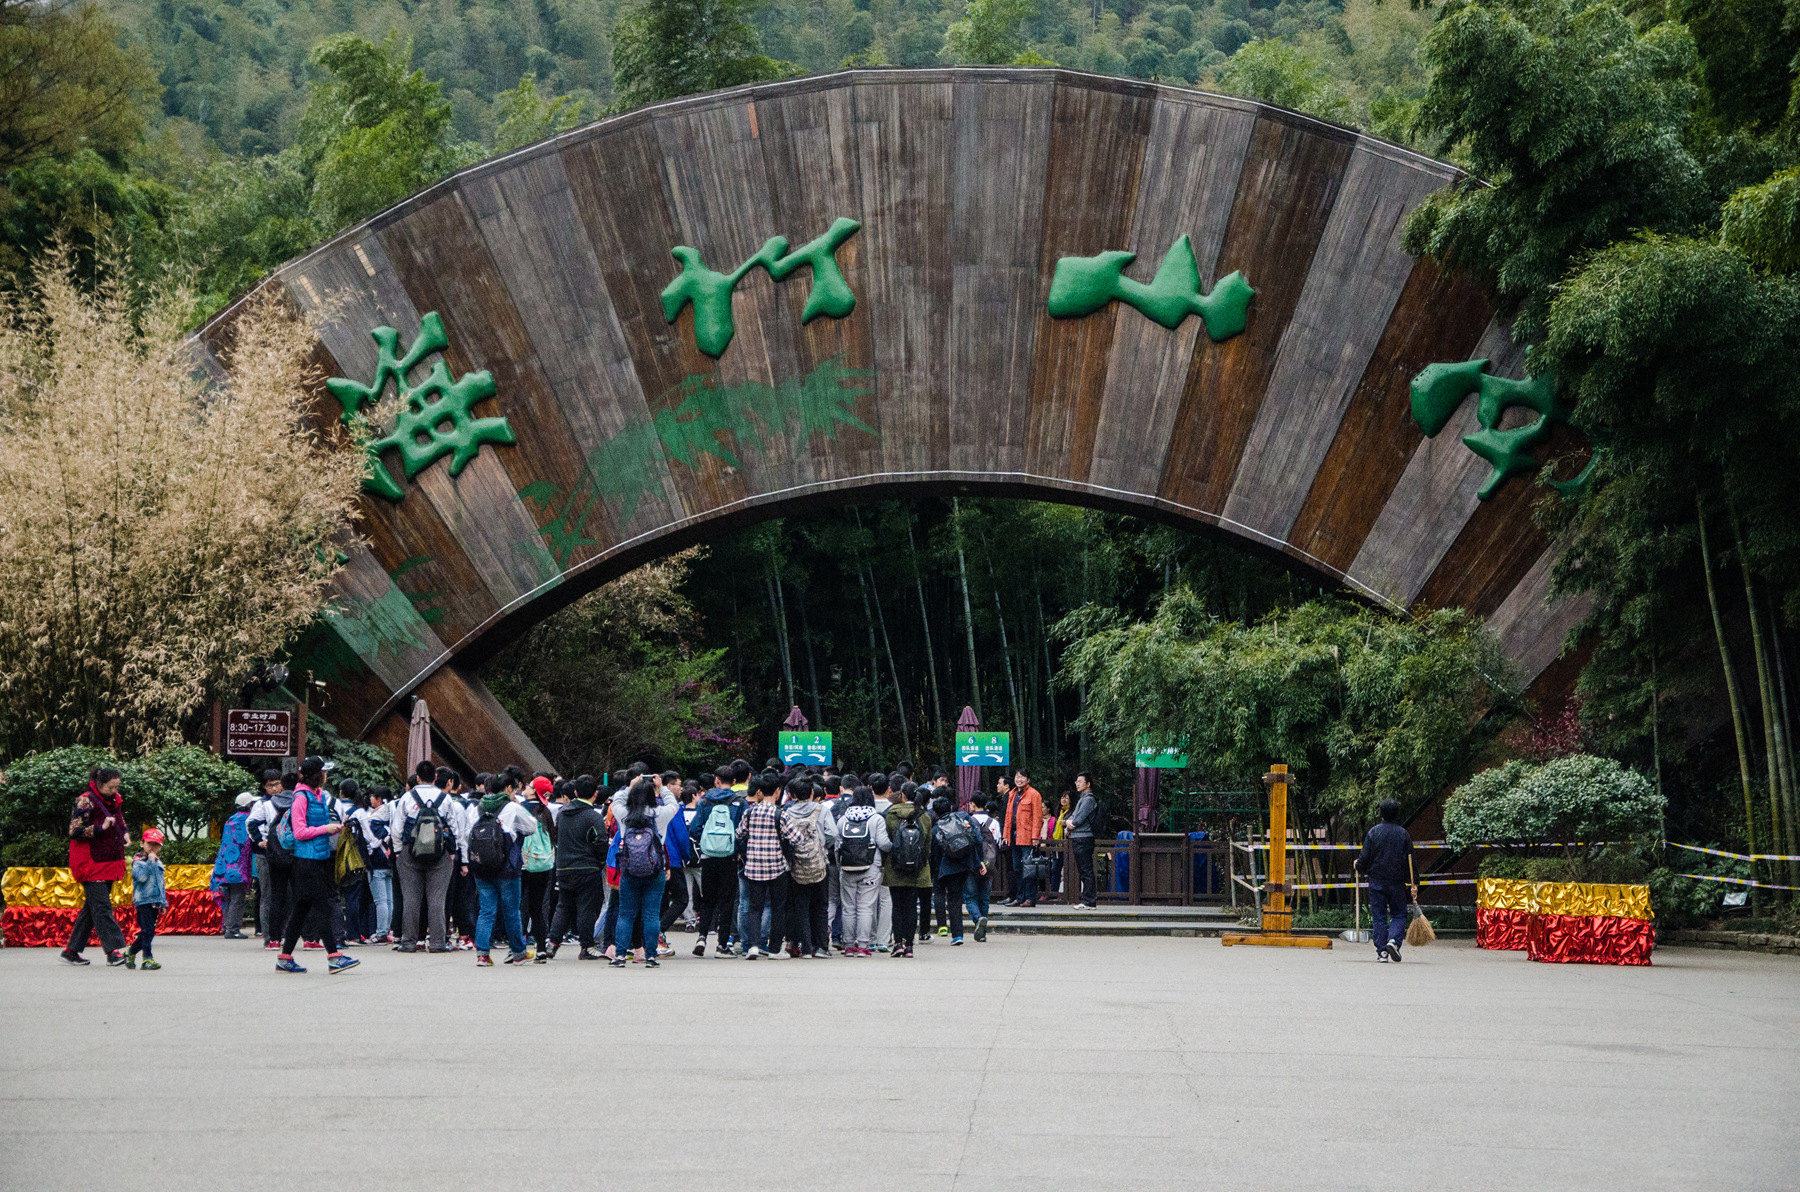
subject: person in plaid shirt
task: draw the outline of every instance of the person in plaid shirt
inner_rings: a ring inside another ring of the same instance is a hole
[[[774,924],[785,920],[785,884],[780,880],[787,874],[788,866],[780,843],[777,801],[778,784],[759,778],[751,781],[747,792],[750,799],[738,826],[738,837],[743,846],[743,877],[748,885],[747,944],[746,959],[754,959],[767,954],[768,940],[763,924],[766,907]]]

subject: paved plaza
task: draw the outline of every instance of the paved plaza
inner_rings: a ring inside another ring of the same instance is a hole
[[[1190,1188],[1281,1189],[1794,1189],[1800,1175],[1800,960],[1671,947],[1648,970],[1544,965],[1450,941],[1411,953],[1401,967],[1377,965],[1366,946],[1320,951],[1221,947],[1216,940],[1000,937],[954,950],[935,941],[914,960],[744,961],[677,957],[655,973],[574,962],[478,971],[471,954],[406,956],[365,948],[362,968],[329,978],[317,952],[305,977],[278,976],[260,946],[213,939],[159,938],[160,973],[61,967],[51,950],[0,950],[0,1188],[39,1192],[100,1189],[964,1189]]]

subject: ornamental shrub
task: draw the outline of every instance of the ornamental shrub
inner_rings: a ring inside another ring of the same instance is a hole
[[[49,852],[42,835],[61,841],[54,864],[67,864],[67,829],[74,800],[86,786],[92,767],[105,764],[121,770],[127,817],[134,839],[146,825],[158,826],[173,840],[204,835],[212,822],[229,816],[236,794],[256,787],[251,775],[237,765],[191,745],[174,745],[140,758],[120,759],[96,747],[76,746],[31,755],[10,766],[0,790],[0,847],[29,844],[32,855]]]
[[[1538,842],[1579,843],[1581,856],[1596,857],[1606,843],[1648,835],[1658,830],[1666,801],[1646,778],[1610,759],[1576,753],[1538,765],[1514,761],[1476,775],[1446,801],[1444,816],[1446,841],[1455,848],[1468,848],[1480,843],[1532,844]]]

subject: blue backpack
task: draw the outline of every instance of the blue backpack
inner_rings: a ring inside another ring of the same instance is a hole
[[[619,851],[622,873],[635,879],[653,877],[662,871],[666,863],[666,852],[651,821],[651,825],[629,828],[624,832]]]

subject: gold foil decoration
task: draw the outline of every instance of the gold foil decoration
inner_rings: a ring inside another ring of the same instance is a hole
[[[1529,911],[1533,909],[1533,888],[1537,883],[1521,879],[1478,878],[1476,885],[1477,908]]]
[[[1531,910],[1535,913],[1580,916],[1602,916],[1646,920],[1652,919],[1649,886],[1639,885],[1558,882],[1535,882]]]
[[[70,868],[30,867],[11,867],[0,876],[0,892],[7,906],[79,908],[84,902],[81,884],[75,881]],[[204,890],[209,888],[212,869],[211,865],[178,865],[165,868],[165,890]],[[133,906],[133,889],[127,861],[127,876],[112,884],[110,900],[114,907]]]

